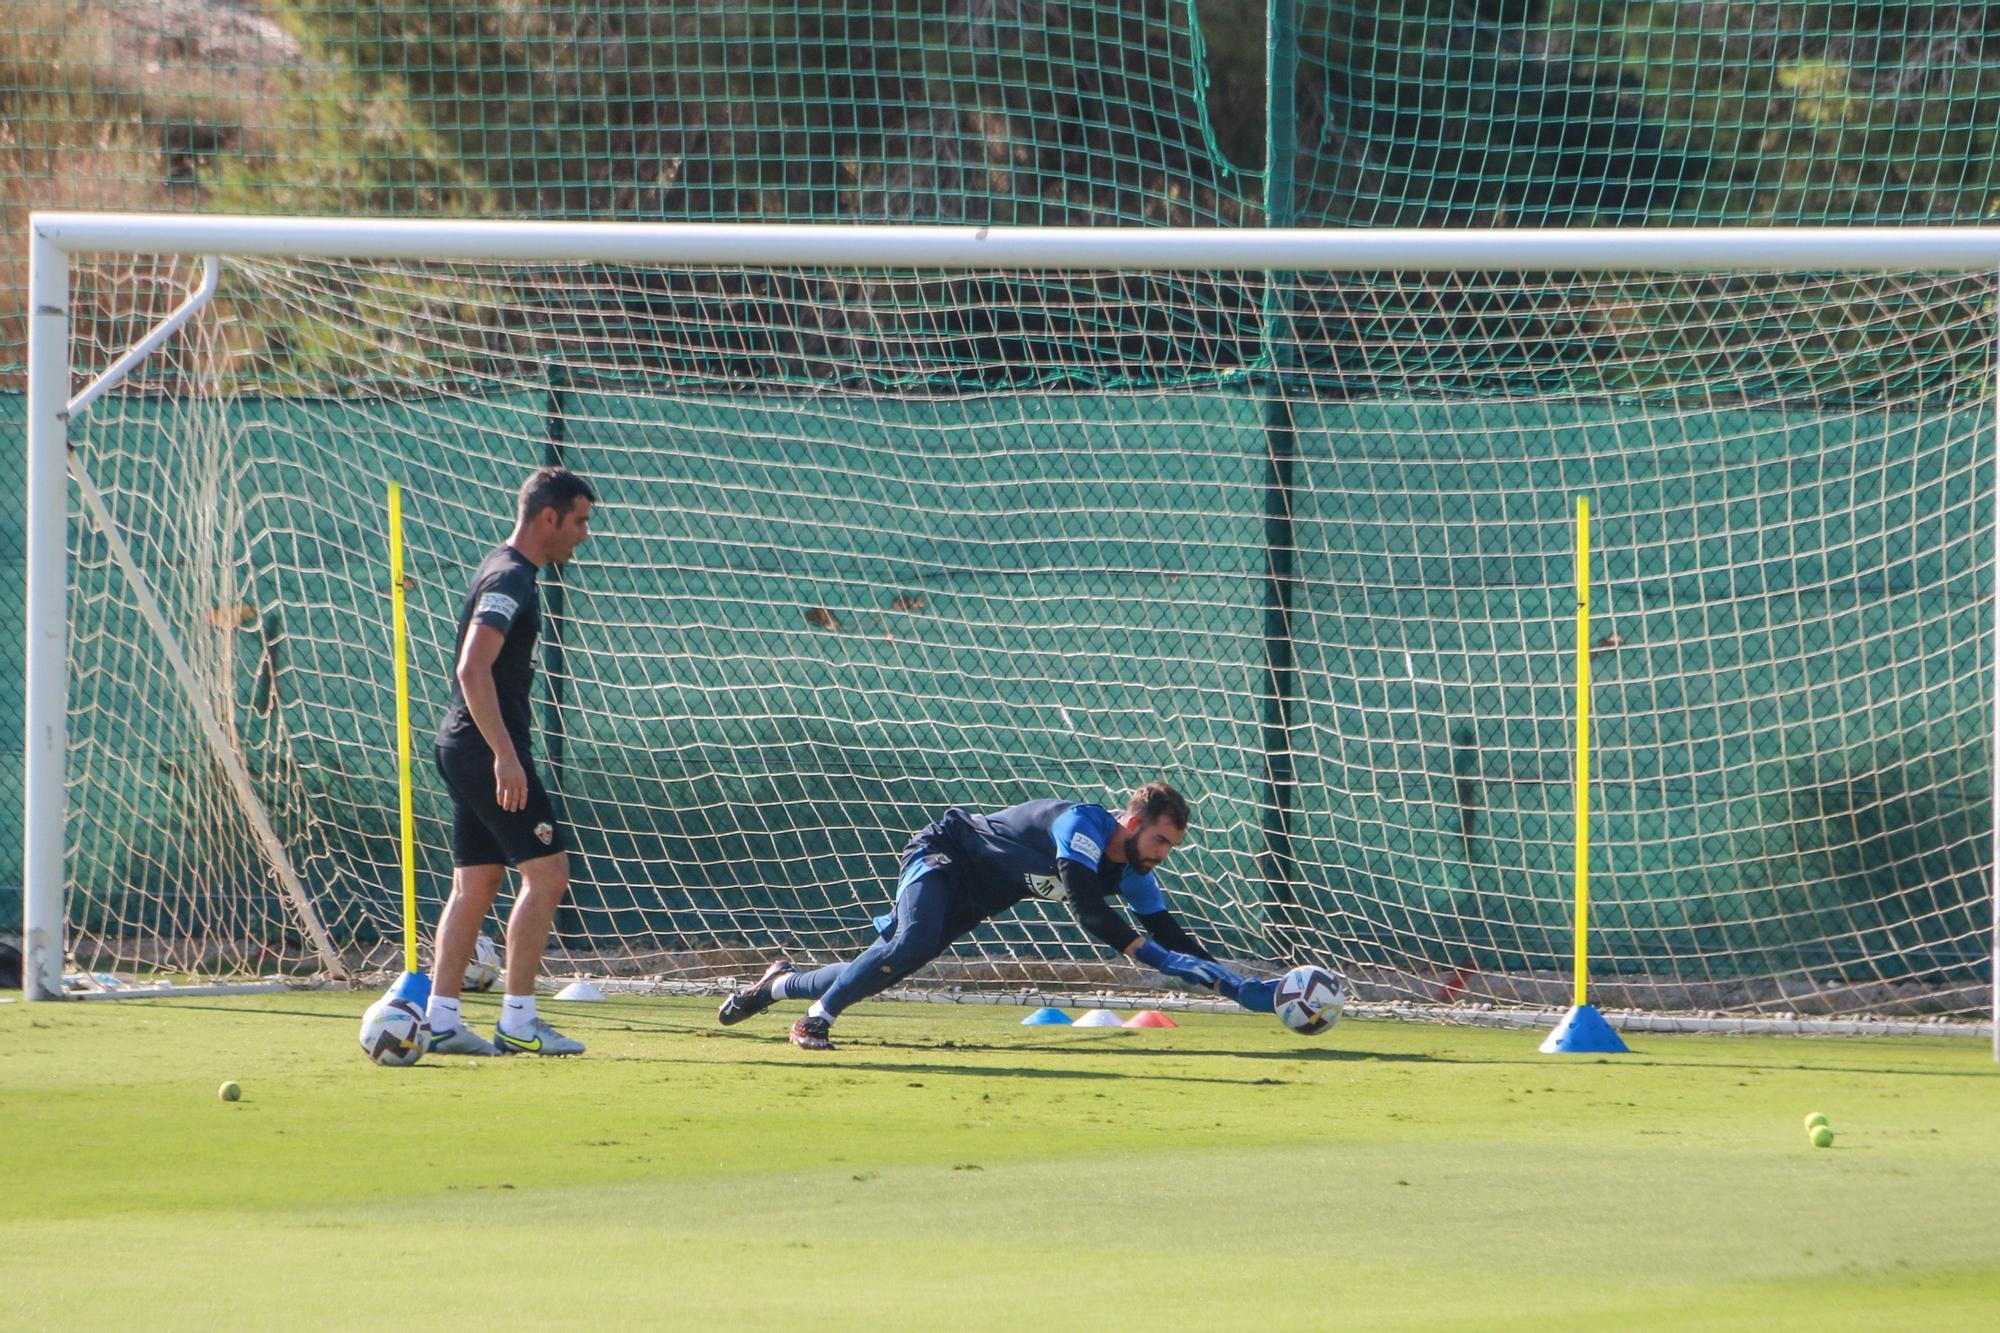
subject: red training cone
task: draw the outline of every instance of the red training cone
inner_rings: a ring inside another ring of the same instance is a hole
[[[1177,1028],[1178,1024],[1162,1012],[1155,1010],[1144,1010],[1135,1014],[1122,1025],[1128,1028]]]

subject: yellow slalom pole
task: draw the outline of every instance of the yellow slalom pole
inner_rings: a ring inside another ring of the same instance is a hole
[[[398,763],[405,972],[411,974],[419,973],[414,846],[414,826],[407,656],[407,624],[401,486],[393,481],[388,485],[388,509],[397,747]]]
[[[1587,956],[1589,836],[1589,737],[1591,696],[1589,538],[1589,510],[1587,497],[1577,498],[1576,584],[1577,588],[1577,717],[1575,803],[1575,878],[1574,1005],[1581,1007],[1587,1003]]]

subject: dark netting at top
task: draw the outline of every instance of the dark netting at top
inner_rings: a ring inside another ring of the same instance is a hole
[[[1437,228],[1707,225],[1870,225],[1986,222],[2000,196],[2000,28],[1990,7],[1941,4],[1677,3],[1508,3],[1501,0],[1301,0],[1293,9],[1291,84],[1273,86],[1271,221],[1302,226]],[[1958,394],[1984,355],[1968,325],[1939,312],[1985,299],[1976,280],[1951,297],[1929,282],[1853,278],[1842,287],[1839,333],[1823,325],[1819,292],[1801,301],[1792,285],[1753,277],[1641,280],[1575,309],[1560,274],[1498,282],[1400,276],[1309,294],[1289,312],[1324,352],[1297,370],[1336,394],[1609,392],[1661,396],[1697,390],[1759,400],[1825,395]],[[1829,387],[1800,364],[1842,352],[1844,383]],[[1601,374],[1623,348],[1634,349],[1639,371]]]
[[[912,222],[1058,226],[1255,224],[1260,178],[1232,165],[1215,134],[1207,49],[1192,0],[752,0],[728,5],[536,0],[300,0],[280,6],[224,0],[47,0],[0,12],[0,179],[7,232],[19,236],[32,208],[427,217],[519,217],[671,221]],[[1239,152],[1260,153],[1261,87],[1237,77],[1227,89]],[[1219,5],[1225,30],[1262,51],[1262,8]],[[18,309],[0,308],[0,365],[18,369],[22,351]]]

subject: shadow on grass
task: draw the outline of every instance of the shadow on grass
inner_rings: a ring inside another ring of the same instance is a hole
[[[1801,1073],[1925,1078],[2000,1078],[2000,1065],[1953,1069],[1803,1063],[1796,1060],[1753,1063],[1676,1059],[1650,1054],[1641,1046],[1622,1056],[1553,1057],[1530,1055],[1497,1058],[1449,1053],[1359,1051],[1320,1046],[1289,1051],[1118,1045],[1133,1038],[1095,1034],[1050,1038],[1034,1045],[954,1041],[916,1042],[868,1037],[848,1039],[845,1049],[1019,1055],[1030,1050],[1041,1053],[1107,1055],[1136,1060],[1185,1057],[1312,1063],[1383,1062],[1556,1069],[1588,1063],[1646,1068],[1757,1072],[1771,1075]],[[709,1017],[678,1022],[615,1011],[598,1015],[566,1009],[561,1012],[561,1022],[582,1031],[620,1031],[758,1043],[784,1040],[782,1028],[719,1028]],[[305,1019],[353,1024],[373,997],[358,991],[352,1013],[220,1004],[203,999],[162,996],[120,1000],[119,1004],[226,1013],[243,1017]],[[835,1052],[827,1066],[857,1068],[839,1064],[841,1053]]]
[[[1065,1041],[1059,1038],[1029,1047],[1017,1044],[992,1044],[956,1041],[910,1042],[869,1038],[857,1044],[870,1049],[1018,1054],[1030,1050],[1057,1055],[1102,1055],[1141,1061],[1180,1058],[1219,1058],[1296,1063],[1357,1062],[1435,1062],[1440,1058],[1421,1053],[1357,1051],[1323,1046],[1299,1051],[1279,1051],[1116,1044],[1121,1038],[1085,1037]]]
[[[807,1060],[750,1059],[733,1062],[742,1066],[765,1067],[793,1072],[811,1070],[833,1075],[870,1072],[900,1076],[916,1075],[969,1077],[983,1079],[1010,1078],[1085,1081],[1131,1081],[1247,1087],[1261,1084],[1282,1085],[1280,1080],[1223,1077],[1098,1069],[1063,1069],[1041,1066],[1001,1065],[957,1065],[920,1061],[877,1061],[854,1059],[837,1052],[823,1059]]]
[[[300,1018],[354,1024],[358,1023],[362,1014],[378,995],[356,1005],[352,1013],[268,1008],[241,1008],[218,1004],[163,996],[136,1000],[119,1000],[117,1004],[144,1007],[164,1006],[176,1010],[219,1012],[245,1018]]]
[[[249,1018],[300,1018],[345,1023],[357,1023],[363,1012],[381,996],[376,992],[355,992],[355,1003],[350,1011],[301,1010],[265,1007],[237,1007],[192,999],[178,999],[166,996],[118,1002],[149,1007],[164,1006],[177,1010],[211,1011]],[[714,1027],[713,1020],[676,1023],[636,1020],[629,1014],[617,1012],[594,1014],[563,1009],[558,1011],[561,1023],[600,1030],[698,1034]],[[496,999],[490,1012],[466,1014],[475,1027],[490,1026],[500,1007]]]
[[[788,1060],[737,1059],[734,1063],[795,1069],[815,1067],[837,1072],[935,1073],[945,1075],[1104,1080],[1129,1079],[1242,1086],[1282,1085],[1286,1080],[1269,1077],[1228,1077],[1208,1074],[1169,1072],[1155,1067],[1157,1062],[1180,1059],[1276,1061],[1294,1064],[1429,1062],[1434,1058],[1420,1054],[1359,1052],[1329,1048],[1295,1053],[1198,1048],[1120,1048],[1094,1038],[1068,1044],[1051,1043],[1032,1047],[964,1042],[916,1043],[863,1039],[849,1041],[830,1055]],[[1056,1062],[1048,1065],[940,1064],[935,1059],[887,1060],[865,1058],[882,1052],[909,1052],[914,1056],[965,1055],[977,1057],[1033,1055],[1061,1060],[1069,1056],[1100,1057],[1128,1068],[1061,1068]]]

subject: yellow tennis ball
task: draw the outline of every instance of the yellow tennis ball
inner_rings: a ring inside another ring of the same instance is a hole
[[[1805,1128],[1808,1134],[1818,1126],[1830,1124],[1829,1118],[1822,1112],[1814,1112],[1807,1115],[1805,1119]]]
[[[1810,1140],[1812,1145],[1818,1148],[1830,1147],[1833,1143],[1835,1137],[1834,1132],[1828,1124],[1821,1124],[1811,1129]]]
[[[234,1081],[226,1081],[220,1085],[218,1093],[220,1099],[229,1102],[239,1101],[242,1095],[240,1085]]]

